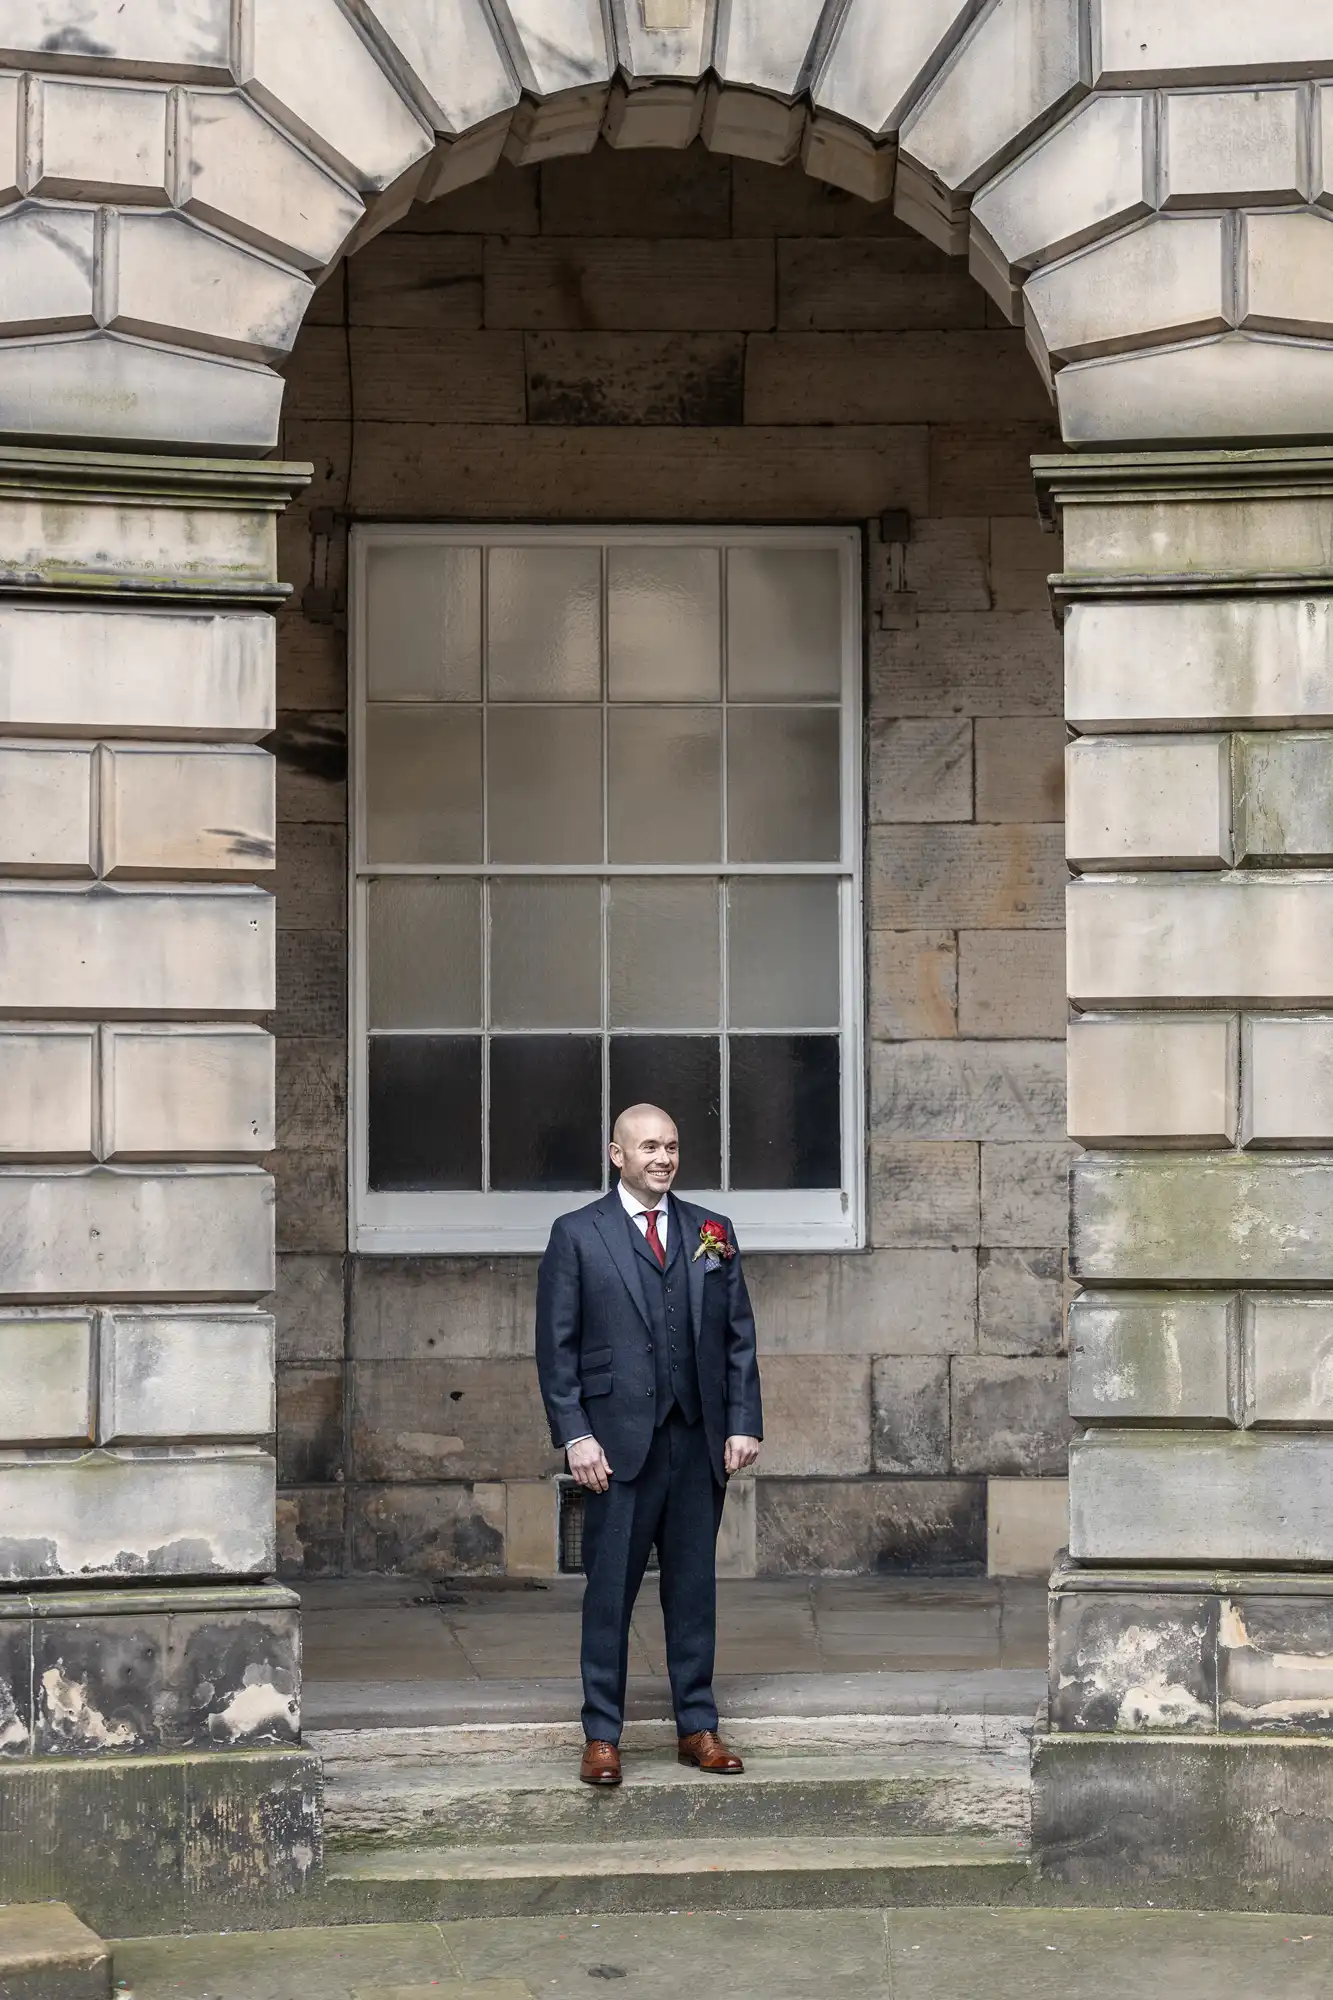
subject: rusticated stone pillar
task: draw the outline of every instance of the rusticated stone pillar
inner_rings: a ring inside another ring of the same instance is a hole
[[[301,466],[0,450],[0,1902],[58,1895],[123,1930],[190,1917],[300,1890],[319,1860],[317,1763],[301,1752],[298,1601],[274,1583],[273,1324],[259,1304],[273,1285],[273,1186],[260,1161],[274,1146],[273,1053],[261,1021],[273,1006],[274,763],[258,743],[273,728],[276,515],[308,476]]]
[[[1036,1746],[1036,1833],[1043,1872],[1064,1889],[1153,1900],[1328,1907],[1333,1801],[1333,590],[1333,449],[1063,457],[1036,463],[1044,505],[1063,519],[1067,568],[1055,588],[1066,631],[1068,750],[1070,1132],[1087,1150],[1073,1168],[1072,1264],[1081,1289],[1070,1312],[1071,1409],[1086,1428],[1072,1449],[1070,1555],[1052,1577],[1049,1733]]]

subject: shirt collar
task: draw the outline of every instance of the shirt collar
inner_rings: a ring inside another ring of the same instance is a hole
[[[628,1191],[622,1182],[617,1182],[617,1193],[627,1214],[632,1218],[641,1214],[653,1212],[666,1213],[668,1209],[669,1195],[665,1194],[655,1203],[647,1207],[640,1203],[639,1199]]]

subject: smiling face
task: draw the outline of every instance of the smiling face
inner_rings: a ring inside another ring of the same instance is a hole
[[[679,1139],[675,1123],[658,1107],[642,1104],[620,1113],[609,1149],[610,1159],[619,1172],[622,1184],[644,1207],[652,1207],[670,1190],[679,1168]]]

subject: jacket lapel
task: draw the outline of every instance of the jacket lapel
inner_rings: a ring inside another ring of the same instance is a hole
[[[693,1225],[683,1204],[673,1196],[671,1202],[673,1232],[677,1234],[680,1251],[687,1259],[688,1289],[693,1336],[697,1346],[700,1337],[705,1278],[705,1267],[703,1259],[695,1260],[694,1252],[697,1247],[697,1226]]]
[[[594,1210],[594,1221],[613,1261],[627,1288],[646,1329],[651,1332],[651,1324],[635,1255],[628,1236],[627,1219],[618,1194],[614,1189]]]

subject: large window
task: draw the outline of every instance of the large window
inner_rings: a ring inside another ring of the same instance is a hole
[[[847,530],[487,530],[374,526],[356,530],[354,554],[353,1073],[352,1172],[354,1242],[361,1251],[541,1249],[554,1217],[607,1187],[606,1132],[619,1107],[648,1098],[673,1113],[682,1135],[681,1189],[732,1216],[747,1248],[851,1248],[861,1241],[859,538]]]

